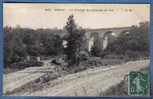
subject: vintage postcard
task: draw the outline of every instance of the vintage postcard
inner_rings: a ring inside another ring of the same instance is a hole
[[[79,96],[110,97],[115,96],[149,97],[150,95],[150,4],[88,4],[44,3],[4,3],[3,6],[3,91],[3,95],[6,96],[74,96],[78,97]]]

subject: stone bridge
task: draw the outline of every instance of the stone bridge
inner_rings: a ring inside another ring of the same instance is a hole
[[[99,43],[97,44],[100,49],[105,50],[107,48],[108,44],[109,44],[115,40],[120,34],[121,33],[128,30],[130,28],[128,27],[123,27],[121,28],[113,28],[101,29],[97,29],[87,30],[86,34],[85,35],[87,40],[87,44],[88,52],[90,52],[92,47],[93,47],[95,43]]]

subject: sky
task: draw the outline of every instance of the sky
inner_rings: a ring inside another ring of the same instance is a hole
[[[94,29],[99,28],[123,27],[127,26],[136,25],[140,22],[145,21],[150,21],[150,5],[148,4],[63,4],[35,3],[5,3],[3,7],[3,26],[10,26],[15,27],[19,25],[19,26],[23,27],[36,29],[41,28],[56,28],[61,29],[66,25],[67,17],[73,14],[74,16],[75,21],[77,25],[83,28],[90,28]]]

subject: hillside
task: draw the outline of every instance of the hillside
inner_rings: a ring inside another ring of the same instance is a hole
[[[65,76],[59,77],[60,78],[54,80],[50,80],[48,83],[44,83],[43,86],[43,88],[39,89],[36,90],[38,91],[33,91],[31,90],[36,88],[34,87],[32,87],[28,90],[26,90],[26,87],[20,87],[24,85],[19,86],[15,85],[18,83],[19,84],[24,82],[28,82],[33,78],[29,79],[25,79],[28,77],[38,77],[38,79],[43,72],[45,74],[46,71],[48,71],[48,67],[44,67],[43,70],[39,71],[38,72],[39,67],[35,68],[31,68],[18,72],[13,73],[8,75],[4,75],[4,77],[3,81],[6,82],[3,84],[7,84],[3,87],[3,91],[6,96],[7,95],[6,92],[11,91],[13,91],[8,95],[19,96],[99,96],[99,94],[101,94],[111,87],[111,86],[116,85],[121,82],[122,79],[123,81],[124,76],[128,74],[130,71],[134,71],[139,70],[143,68],[149,67],[149,60],[139,60],[137,61],[132,61],[127,63],[114,66],[110,66],[104,67],[103,66],[95,68],[72,74],[69,74]],[[13,80],[15,82],[12,82],[12,78],[17,80]],[[31,85],[28,83],[24,83],[26,86],[26,84]],[[21,76],[15,74],[22,74]],[[11,83],[7,83],[7,82],[11,82]],[[18,88],[16,91],[17,86]]]

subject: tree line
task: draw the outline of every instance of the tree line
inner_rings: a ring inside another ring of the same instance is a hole
[[[18,27],[14,28],[6,26],[3,30],[3,45],[4,63],[4,67],[8,67],[7,66],[11,67],[11,64],[17,62],[23,61],[27,55],[32,56],[53,56],[61,54],[63,50],[62,49],[62,44],[61,46],[62,40],[61,36],[58,35],[58,33],[61,33],[61,30],[57,30],[41,29],[37,29],[37,30],[26,28],[22,28]]]
[[[140,58],[149,57],[150,53],[150,23],[148,22],[143,22],[139,23],[139,26],[131,26],[129,30],[123,31],[122,31],[117,39],[118,40],[116,40],[108,46],[106,53],[109,53],[122,56],[126,58],[134,60],[138,58]]]
[[[8,26],[4,27],[3,32],[3,39],[4,67],[11,67],[11,64],[14,63],[19,62],[24,60],[27,55],[32,56],[46,56],[44,57],[53,56],[57,56],[65,54],[67,57],[67,61],[69,64],[69,66],[73,66],[74,64],[78,64],[80,60],[79,53],[83,50],[85,50],[86,42],[84,38],[85,38],[85,30],[77,26],[73,17],[73,15],[72,15],[68,17],[68,19],[66,25],[63,30],[53,29],[35,29],[37,30],[27,28],[23,28],[19,27],[13,28]],[[119,55],[125,57],[125,56],[131,58],[135,59],[139,57],[148,57],[149,55],[150,43],[150,26],[149,22],[143,22],[138,25],[140,26],[131,26],[127,33],[127,31],[122,31],[117,39],[113,43],[109,44],[108,49],[103,51],[94,46],[96,48],[92,48],[92,52],[93,52],[92,56],[98,56],[103,58],[105,56],[111,54]],[[67,46],[65,49],[62,44],[64,39],[65,40],[67,41]],[[66,32],[66,36],[61,36]]]

